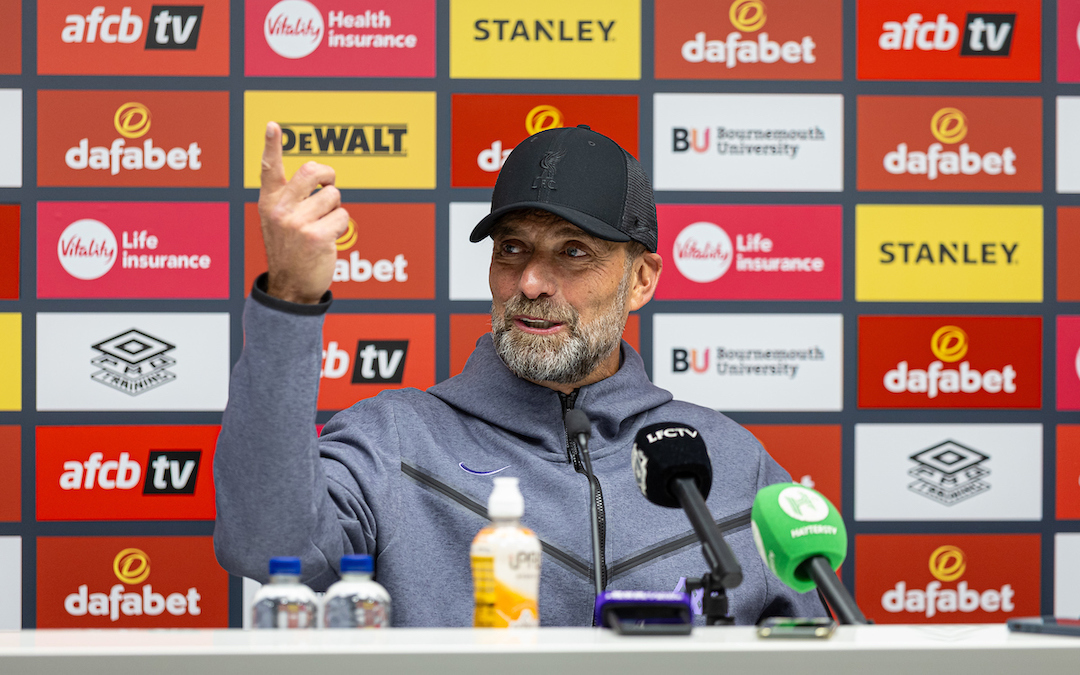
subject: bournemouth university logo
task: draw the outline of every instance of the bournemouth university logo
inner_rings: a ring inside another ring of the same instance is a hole
[[[147,137],[140,145],[127,145],[128,141],[135,141],[147,135],[151,129],[152,119],[150,110],[143,103],[127,102],[117,108],[113,117],[113,124],[120,137],[113,140],[109,146],[89,146],[89,137],[83,138],[77,146],[69,148],[65,154],[65,163],[70,169],[81,170],[86,169],[106,171],[115,176],[122,170],[130,171],[147,170],[155,171],[167,167],[171,170],[178,171],[188,169],[196,171],[202,168],[201,149],[197,141],[189,143],[187,147],[175,147],[168,150],[154,145],[152,137]]]
[[[991,486],[981,479],[990,474],[990,470],[982,466],[989,456],[951,440],[949,440],[918,452],[909,457],[917,464],[907,472],[917,480],[908,485],[909,490],[934,500],[946,506],[950,506],[989,490]]]
[[[728,17],[733,30],[727,34],[724,40],[708,39],[704,31],[697,32],[693,39],[683,43],[681,51],[682,58],[689,63],[722,63],[729,69],[745,63],[759,63],[770,64],[780,62],[795,64],[801,63],[812,64],[817,60],[814,50],[817,46],[811,36],[807,35],[795,40],[787,40],[782,43],[770,39],[768,32],[763,31],[768,17],[765,3],[761,0],[736,0],[729,6]],[[742,39],[744,34],[758,32],[756,39]]]
[[[95,381],[133,396],[142,394],[175,380],[177,375],[167,369],[177,362],[166,353],[176,348],[171,344],[133,328],[93,345],[100,354],[91,360],[91,364],[99,369],[89,376]]]
[[[935,580],[928,583],[924,589],[908,588],[905,581],[898,581],[894,588],[885,592],[881,598],[881,607],[890,614],[923,614],[928,620],[939,613],[952,613],[959,612],[969,614],[978,610],[989,613],[1011,614],[1015,608],[1015,592],[1011,584],[1003,584],[999,588],[980,591],[970,588],[967,581],[961,580],[967,571],[968,559],[963,550],[953,545],[944,545],[937,548],[930,554],[928,562],[929,571]],[[945,587],[953,582],[957,582],[955,587]]]
[[[198,616],[203,611],[198,602],[203,598],[195,586],[188,588],[186,593],[174,592],[167,595],[155,592],[151,583],[146,583],[151,574],[151,560],[145,552],[137,548],[124,548],[116,554],[112,563],[112,571],[119,583],[112,585],[108,592],[90,592],[87,584],[80,585],[75,593],[71,593],[64,599],[64,608],[69,616],[94,616],[107,617],[114,623],[123,616],[158,616],[166,612],[173,616]],[[128,592],[127,587],[132,587],[143,584],[138,591]]]

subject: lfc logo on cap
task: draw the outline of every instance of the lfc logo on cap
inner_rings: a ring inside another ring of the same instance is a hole
[[[534,189],[545,188],[552,190],[558,189],[555,182],[555,174],[558,162],[566,155],[566,150],[559,151],[548,151],[540,162],[543,172],[535,178],[531,187]]]

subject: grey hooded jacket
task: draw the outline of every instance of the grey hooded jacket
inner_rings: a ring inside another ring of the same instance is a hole
[[[365,552],[375,557],[377,579],[389,590],[395,626],[471,626],[473,603],[469,551],[471,540],[487,521],[483,514],[492,483],[490,472],[518,476],[525,503],[524,521],[544,542],[539,606],[542,625],[591,625],[593,597],[588,479],[570,462],[563,418],[568,403],[582,409],[592,422],[591,455],[603,498],[603,549],[609,589],[671,591],[707,571],[705,561],[684,512],[652,505],[638,492],[629,456],[637,430],[655,422],[683,422],[700,430],[710,452],[715,478],[707,503],[743,567],[744,583],[729,592],[731,614],[739,624],[753,624],[766,615],[821,616],[825,611],[815,594],[795,594],[766,569],[755,550],[749,526],[749,509],[758,488],[790,479],[747,430],[715,411],[678,401],[648,380],[640,356],[624,342],[621,368],[614,376],[577,390],[576,400],[514,376],[496,354],[489,336],[481,338],[462,373],[425,391],[410,389],[384,392],[335,415],[317,439],[314,429],[322,343],[322,315],[330,303],[303,308],[268,297],[257,285],[244,312],[245,348],[234,370],[214,463],[217,509],[214,538],[218,561],[231,573],[266,581],[268,558],[288,554],[303,558],[304,581],[320,591],[336,580],[340,555]]]

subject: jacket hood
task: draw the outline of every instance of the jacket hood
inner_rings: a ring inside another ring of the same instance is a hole
[[[565,457],[565,430],[562,420],[562,408],[558,392],[522,379],[510,370],[496,353],[490,332],[479,339],[461,374],[434,386],[428,392],[453,407],[521,437],[533,439],[544,448],[558,449],[559,457]],[[587,414],[593,426],[593,447],[600,453],[607,442],[619,436],[620,427],[638,415],[658,407],[672,400],[671,393],[652,384],[646,374],[641,356],[624,340],[620,346],[622,365],[614,375],[593,384],[579,388],[575,406]]]

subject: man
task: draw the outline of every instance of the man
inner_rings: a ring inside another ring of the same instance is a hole
[[[350,552],[375,555],[377,576],[391,593],[395,626],[470,626],[473,604],[468,550],[472,538],[481,527],[492,474],[517,475],[525,500],[524,522],[545,542],[539,605],[542,625],[590,625],[593,599],[589,487],[562,421],[568,408],[581,408],[592,421],[591,462],[601,490],[600,517],[604,578],[609,589],[674,590],[707,570],[684,513],[651,505],[638,492],[629,461],[637,430],[655,422],[683,422],[698,428],[710,450],[715,480],[707,502],[744,568],[744,584],[729,592],[732,616],[745,625],[768,615],[810,616],[824,613],[817,597],[791,592],[765,569],[753,546],[747,515],[757,489],[789,478],[749,433],[719,413],[678,401],[648,381],[640,356],[620,339],[628,313],[650,301],[662,270],[652,190],[638,162],[611,140],[586,128],[551,129],[528,138],[509,155],[494,190],[491,214],[477,225],[470,239],[494,239],[490,273],[493,334],[481,338],[462,373],[423,392],[413,389],[384,392],[334,416],[317,439],[312,432],[319,381],[322,314],[328,309],[336,240],[348,227],[331,167],[308,163],[287,183],[281,163],[281,129],[271,122],[267,129],[259,205],[270,271],[256,282],[245,309],[245,348],[234,372],[214,467],[217,496],[216,550],[220,564],[233,573],[265,580],[267,559],[278,554],[302,557],[305,581],[320,590],[336,580],[339,556]]]

